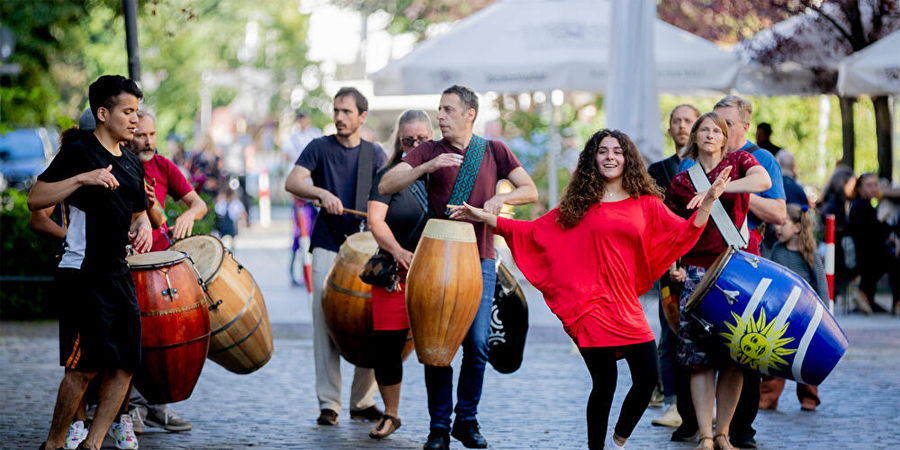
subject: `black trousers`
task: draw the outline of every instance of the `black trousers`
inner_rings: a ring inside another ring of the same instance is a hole
[[[593,386],[587,405],[588,445],[589,449],[603,449],[605,441],[609,415],[617,383],[617,360],[624,357],[629,367],[632,379],[632,385],[624,400],[615,429],[616,434],[625,438],[629,437],[649,404],[651,396],[659,375],[656,341],[650,341],[645,343],[612,347],[592,347],[579,349],[591,375]]]
[[[761,390],[761,375],[756,371],[742,366],[743,378],[743,384],[739,400],[730,427],[730,439],[737,441],[745,441],[753,438],[757,432],[751,427],[758,413]]]

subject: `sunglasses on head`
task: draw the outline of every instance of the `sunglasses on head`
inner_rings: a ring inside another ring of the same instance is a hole
[[[419,143],[428,141],[430,139],[426,136],[419,136],[417,137],[406,137],[401,139],[401,143],[405,146],[410,147],[414,145]]]

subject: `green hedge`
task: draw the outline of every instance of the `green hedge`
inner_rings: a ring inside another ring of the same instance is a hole
[[[38,235],[30,229],[30,212],[26,205],[27,194],[13,189],[8,189],[0,193],[0,259],[0,316],[4,319],[29,319],[54,317],[55,313],[51,291],[52,284],[51,279],[62,252],[62,247],[59,241],[52,238]]]

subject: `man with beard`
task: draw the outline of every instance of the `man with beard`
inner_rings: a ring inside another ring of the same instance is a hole
[[[689,373],[682,373],[675,365],[675,349],[677,341],[678,297],[682,289],[685,276],[685,271],[674,264],[669,273],[662,276],[659,281],[659,316],[661,329],[659,346],[658,346],[663,399],[666,409],[662,417],[650,421],[655,426],[680,427],[672,434],[672,441],[693,440],[697,427],[690,395]],[[682,149],[689,141],[691,128],[700,114],[699,110],[690,104],[679,104],[670,113],[668,133],[675,143],[675,152],[672,156],[650,165],[648,171],[660,187],[665,191],[677,173],[681,158]],[[670,306],[667,312],[666,306]]]
[[[176,240],[191,236],[194,222],[200,220],[207,212],[207,205],[194,190],[174,163],[165,157],[157,153],[156,140],[155,117],[149,111],[139,110],[137,114],[139,119],[134,138],[128,144],[128,149],[142,161],[145,173],[144,188],[148,199],[150,220],[153,227],[153,244],[152,251],[160,251],[168,249],[171,243],[165,210],[166,196],[170,196],[176,201],[182,201],[189,208],[175,220],[172,234]],[[134,432],[142,435],[144,426],[163,428],[169,431],[175,432],[192,430],[191,423],[183,419],[166,405],[152,405],[133,387],[129,398],[130,412],[134,422]]]
[[[367,116],[368,101],[356,88],[344,87],[335,94],[333,105],[336,134],[313,139],[301,153],[285,183],[286,190],[299,197],[318,201],[323,205],[314,224],[310,245],[312,256],[313,297],[312,304],[314,357],[316,376],[316,391],[321,412],[316,422],[320,425],[336,425],[341,408],[341,375],[339,350],[329,334],[321,301],[324,282],[340,247],[348,236],[360,230],[361,219],[343,213],[345,205],[365,212],[372,180],[378,169],[385,164],[386,155],[380,147],[360,138],[359,132]],[[378,421],[382,414],[374,402],[376,387],[373,369],[356,367],[350,397],[350,419]]]
[[[147,110],[138,110],[139,123],[133,139],[127,147],[143,162],[145,173],[145,189],[150,204],[149,215],[153,229],[153,251],[167,250],[172,243],[171,238],[180,239],[191,236],[194,222],[199,221],[206,213],[208,209],[206,204],[194,190],[174,163],[157,152],[156,143],[155,117]],[[181,201],[189,208],[175,220],[170,238],[165,207],[167,194],[177,201]]]

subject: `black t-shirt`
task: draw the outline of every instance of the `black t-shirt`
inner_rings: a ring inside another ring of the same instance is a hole
[[[353,208],[356,202],[356,184],[360,146],[349,148],[342,146],[333,135],[315,139],[309,143],[295,163],[306,168],[311,172],[311,178],[315,186],[326,190],[339,198],[345,208]],[[337,252],[347,236],[359,231],[361,218],[348,214],[340,215],[329,214],[324,208],[320,210],[314,226],[310,244],[311,249],[317,247]],[[374,145],[373,165],[373,179],[379,168],[385,164],[386,156],[384,152],[378,145]],[[371,188],[367,186],[366,191]]]
[[[375,201],[389,205],[385,218],[385,221],[399,244],[405,249],[414,252],[424,227],[424,223],[422,219],[425,214],[422,204],[427,205],[427,195],[424,183],[420,180],[415,181],[414,184],[393,195],[381,195],[378,191],[378,186],[384,174],[394,166],[390,166],[380,170],[373,180],[369,196],[369,201]],[[417,189],[421,197],[418,201],[414,190]]]
[[[121,275],[128,272],[128,266],[125,259],[132,214],[147,210],[149,205],[143,188],[144,170],[141,161],[125,148],[121,147],[122,156],[115,156],[105,149],[92,132],[72,132],[63,143],[60,150],[47,169],[37,179],[49,183],[61,181],[83,173],[112,166],[112,174],[120,185],[112,190],[99,186],[81,186],[63,201],[67,227],[65,252],[58,267],[84,270],[91,273],[107,275]]]

